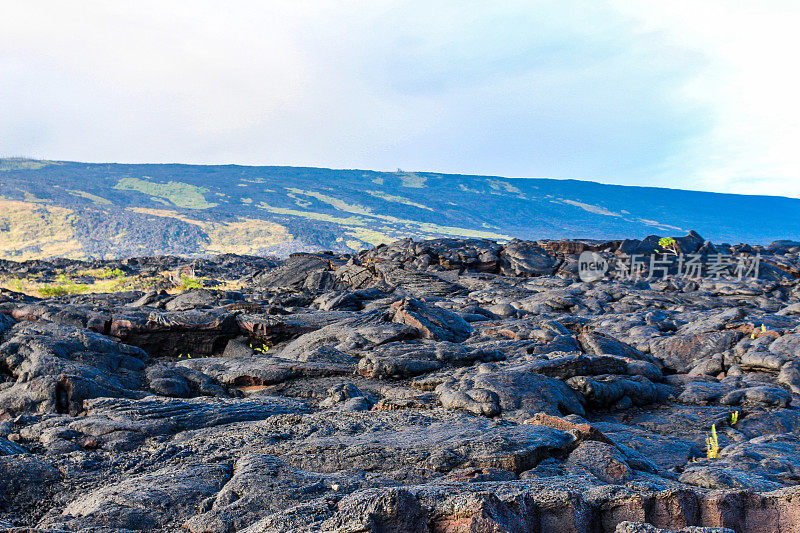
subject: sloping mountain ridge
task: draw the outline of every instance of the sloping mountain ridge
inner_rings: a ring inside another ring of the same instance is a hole
[[[46,257],[105,258],[145,255],[276,254],[308,249],[355,250],[405,237],[430,238],[451,236],[496,239],[586,238],[605,239],[640,237],[653,233],[678,235],[693,228],[712,241],[765,243],[778,239],[800,240],[800,199],[712,193],[661,188],[608,185],[585,181],[536,178],[527,179],[396,171],[390,172],[270,166],[153,164],[103,164],[9,158],[0,160],[0,258],[21,260]]]

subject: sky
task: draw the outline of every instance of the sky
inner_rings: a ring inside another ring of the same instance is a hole
[[[572,178],[619,184],[800,197],[800,78],[797,56],[800,45],[800,1],[691,0],[422,1],[342,0],[234,1],[0,0],[0,155],[99,162],[225,163],[444,172],[524,177]]]

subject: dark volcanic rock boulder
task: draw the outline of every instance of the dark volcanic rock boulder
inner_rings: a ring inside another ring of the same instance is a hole
[[[257,357],[213,357],[184,360],[176,363],[176,367],[194,370],[212,378],[221,384],[231,387],[257,387],[284,382],[291,379],[352,374],[355,368],[355,362],[347,363],[331,363],[304,361],[295,361],[278,357],[264,356]]]
[[[129,313],[125,315],[115,315],[108,334],[127,344],[141,348],[150,355],[156,357],[201,356],[222,353],[228,341],[239,334],[239,328],[235,317],[227,312],[216,309],[206,310],[195,309],[184,311],[152,312]]]
[[[50,302],[46,303],[38,302],[30,304],[10,307],[7,311],[16,321],[37,321],[42,320],[89,329],[98,333],[107,333],[112,314],[108,311],[96,310],[91,308],[59,302]]]
[[[678,253],[687,254],[692,254],[698,252],[705,243],[705,240],[696,232],[692,230],[686,236],[674,238],[675,242],[675,249]]]
[[[297,254],[292,256],[279,267],[269,270],[253,279],[253,284],[257,286],[283,290],[299,290],[305,287],[314,290],[335,289],[341,284],[334,277],[331,272],[333,268],[333,256],[328,257],[323,254]]]
[[[726,393],[718,400],[725,405],[737,405],[771,407],[786,407],[792,402],[792,397],[790,393],[779,387],[763,386],[751,387],[736,389]]]
[[[384,531],[416,533],[424,533],[429,531],[427,518],[420,503],[411,493],[401,488],[394,488],[383,491],[367,491],[354,494],[347,497],[339,504],[339,512],[324,522],[323,526],[324,530],[333,531]],[[266,531],[264,528],[255,531]]]
[[[682,372],[688,371],[694,362],[704,358],[733,348],[743,335],[737,331],[714,331],[687,335],[677,334],[671,337],[654,341],[650,345],[651,354],[661,360],[667,368]]]
[[[363,254],[364,261],[387,262],[401,264],[409,270],[423,270],[430,267],[441,267],[448,270],[483,272],[496,272],[499,264],[498,254],[502,248],[500,244],[486,240],[441,238],[416,243],[410,239],[405,239],[386,245],[382,245]]]
[[[653,358],[646,355],[625,343],[605,334],[594,332],[584,332],[578,335],[578,340],[586,353],[598,355],[610,355],[625,358],[655,362]]]
[[[363,354],[358,364],[358,373],[364,376],[380,378],[397,378],[415,376],[440,369],[446,366],[467,366],[477,361],[486,362],[501,360],[505,357],[499,350],[470,347],[448,342],[428,343],[412,343],[392,342],[381,346],[377,346]]]
[[[81,410],[83,400],[104,396],[117,397],[144,397],[145,382],[143,370],[148,357],[142,350],[116,342],[108,338],[87,330],[59,324],[27,322],[18,324],[6,333],[6,342],[0,345],[0,359],[15,381],[12,386],[0,389],[0,407],[13,412],[35,411],[68,413]]]
[[[373,319],[361,324],[357,323],[351,325],[347,322],[339,322],[321,328],[315,331],[304,334],[284,347],[278,354],[281,358],[300,361],[310,360],[310,354],[316,353],[321,349],[337,351],[355,356],[361,352],[389,343],[399,341],[416,339],[420,336],[418,330],[406,325],[382,321],[382,316],[377,316]]]
[[[3,314],[0,314],[0,342],[2,342],[3,337],[6,331],[10,330],[15,323],[13,319]]]
[[[308,332],[318,329],[315,324],[310,324],[298,318],[280,315],[262,315],[244,314],[236,316],[236,321],[242,334],[250,338],[256,344],[275,344],[282,341],[294,339]]]
[[[481,372],[474,379],[474,388],[488,390],[495,393],[498,398],[499,405],[505,417],[520,421],[531,417],[540,412],[557,415],[562,414],[584,414],[584,409],[580,397],[569,388],[562,381],[528,372],[502,371],[494,372]]]
[[[105,486],[80,497],[67,505],[62,516],[50,518],[43,524],[49,527],[76,530],[96,524],[127,530],[166,530],[180,525],[182,521],[190,517],[204,499],[216,494],[231,477],[231,466],[226,464],[190,464],[179,466],[172,466]]]
[[[320,498],[328,497],[333,500],[339,496],[362,488],[363,480],[342,475],[329,475],[306,472],[292,467],[276,457],[264,454],[248,454],[238,459],[233,467],[233,475],[204,507],[210,509],[193,517],[184,524],[185,528],[194,533],[238,531],[271,514]]]
[[[662,402],[668,398],[672,392],[670,388],[661,384],[654,383],[642,376],[598,376],[594,378],[581,376],[568,379],[567,384],[585,398],[588,403],[602,408],[611,407],[618,409],[624,409],[634,405],[646,405],[651,403]]]
[[[568,457],[566,463],[567,468],[576,474],[585,471],[603,482],[616,484],[624,482],[633,477],[633,472],[622,453],[615,447],[606,443],[595,441],[587,441],[580,444]]]
[[[558,263],[556,259],[535,243],[517,240],[513,240],[505,245],[501,253],[501,264],[500,269],[502,274],[506,276],[518,276],[522,277],[533,276],[549,275],[553,273]]]
[[[503,247],[497,243],[486,240],[468,239],[464,240],[458,239],[435,239],[426,243],[419,252],[430,255],[439,265],[446,269],[464,270],[478,272],[496,272],[499,265],[499,252]]]
[[[787,334],[778,338],[769,345],[769,351],[774,354],[788,358],[800,361],[800,334]]]
[[[563,380],[576,376],[588,376],[608,374],[627,374],[628,362],[621,358],[606,356],[588,356],[576,353],[553,357],[548,359],[543,358],[533,362],[518,366],[518,369],[541,374]]]
[[[375,268],[380,274],[387,285],[391,287],[396,287],[399,292],[415,298],[438,297],[446,297],[462,291],[462,287],[455,283],[447,280],[440,276],[416,270],[408,270],[395,263],[376,263]]]
[[[85,403],[89,417],[98,417],[121,421],[130,421],[136,423],[139,431],[152,434],[172,433],[187,430],[245,421],[261,420],[281,414],[306,412],[307,408],[302,401],[278,397],[260,397],[249,399],[211,399],[205,398],[183,399],[163,398],[151,396],[136,400],[104,398],[93,399]],[[81,427],[88,427],[97,421],[90,419],[81,422]]]
[[[506,370],[480,371],[473,377],[466,376],[459,380],[452,378],[445,379],[434,388],[443,407],[464,410],[478,415],[495,416],[502,414],[503,418],[520,422],[528,419],[541,412],[553,415],[574,413],[584,415],[584,410],[581,398],[561,381],[541,375],[523,371]]]
[[[165,301],[163,308],[168,311],[183,311],[191,309],[204,308],[210,308],[216,306],[220,299],[220,297],[211,291],[203,289],[196,289],[183,292],[176,295]]]
[[[51,462],[35,456],[26,454],[21,454],[10,456],[0,457],[0,512],[6,509],[13,508],[29,509],[55,491],[59,490],[63,475]]]
[[[407,325],[416,329],[422,338],[439,341],[462,342],[468,338],[472,331],[471,325],[458,315],[445,309],[434,306],[428,306],[420,300],[406,299],[392,304],[393,321],[399,323]]]

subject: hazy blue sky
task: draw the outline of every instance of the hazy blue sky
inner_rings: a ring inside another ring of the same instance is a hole
[[[800,80],[797,56],[800,45],[800,2],[711,0],[480,1],[166,1],[0,1],[0,154],[88,161],[277,164],[346,168],[393,169],[586,179],[607,182],[800,197]]]

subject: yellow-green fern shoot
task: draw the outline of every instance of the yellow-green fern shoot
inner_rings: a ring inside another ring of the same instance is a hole
[[[768,331],[767,330],[766,326],[762,323],[760,330],[762,335],[766,333]],[[756,337],[756,331],[754,330],[751,334],[751,339],[755,339]]]
[[[739,411],[736,411],[731,414],[731,418],[730,425],[733,426],[738,422],[739,416]]]
[[[255,345],[251,344],[251,348],[253,349],[255,353],[262,354],[267,354],[272,345],[270,344],[272,343],[264,343],[260,345]]]
[[[711,436],[706,438],[707,459],[714,459],[719,457],[720,448],[718,441],[718,436],[716,430],[715,425],[712,425],[711,432]]]

